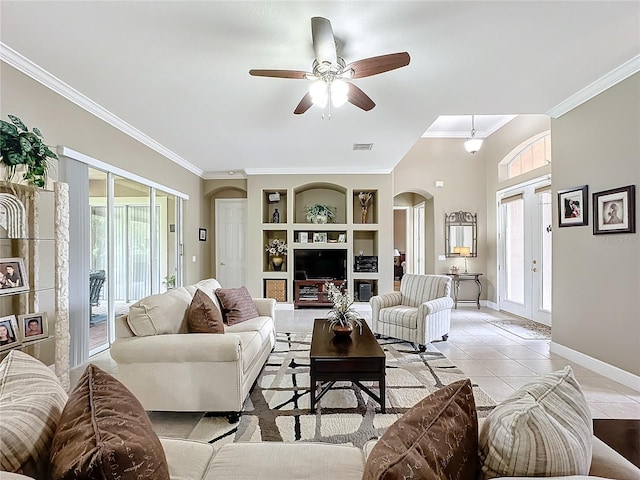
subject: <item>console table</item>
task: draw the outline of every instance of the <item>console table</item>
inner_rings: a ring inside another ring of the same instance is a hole
[[[444,273],[452,278],[453,282],[453,290],[454,308],[458,309],[457,308],[458,302],[471,302],[476,303],[478,309],[480,309],[480,298],[482,291],[482,285],[479,279],[479,277],[483,275],[482,273]],[[476,299],[468,300],[461,300],[457,297],[459,296],[460,283],[464,281],[473,281],[476,283],[478,290]]]

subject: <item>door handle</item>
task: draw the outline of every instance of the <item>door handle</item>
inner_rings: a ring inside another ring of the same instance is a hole
[[[533,273],[537,272],[537,268],[533,267],[535,268],[532,268],[532,272],[535,272]]]
[[[532,260],[532,264],[535,265],[537,264],[537,262],[534,258],[534,260]]]

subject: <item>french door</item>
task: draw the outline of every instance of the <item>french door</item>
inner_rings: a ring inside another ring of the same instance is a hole
[[[500,309],[531,320],[551,326],[551,269],[552,201],[550,183],[546,179],[518,186],[498,193],[500,226],[499,237],[500,258],[499,267],[499,301]]]

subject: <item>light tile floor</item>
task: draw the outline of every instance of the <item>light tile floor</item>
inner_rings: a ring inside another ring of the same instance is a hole
[[[573,369],[591,409],[594,418],[621,418],[640,419],[640,392],[571,362],[549,351],[549,341],[523,339],[491,324],[485,319],[510,318],[508,314],[484,308],[463,307],[453,311],[451,329],[448,342],[435,342],[434,345],[496,401],[502,401],[518,388],[538,376],[570,365]],[[276,327],[278,331],[311,331],[314,318],[322,318],[326,313],[325,309],[301,309],[297,310],[276,310]],[[104,370],[117,376],[117,367],[107,350],[89,360]],[[71,373],[71,382],[75,383],[84,368],[76,368]],[[360,313],[370,322],[370,310],[365,305]]]

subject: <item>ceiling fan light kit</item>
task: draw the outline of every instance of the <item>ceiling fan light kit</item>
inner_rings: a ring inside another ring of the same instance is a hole
[[[366,77],[403,67],[409,64],[411,58],[407,52],[396,53],[363,59],[347,65],[344,60],[337,53],[336,44],[331,24],[327,19],[320,17],[313,17],[311,21],[313,45],[316,57],[312,65],[312,72],[295,71],[291,70],[253,69],[249,71],[250,75],[276,78],[305,79],[313,81],[308,91],[294,110],[294,114],[303,114],[313,105],[317,105],[324,110],[328,106],[339,107],[348,102],[363,110],[368,111],[375,107],[375,103],[363,91],[348,80]]]
[[[464,142],[464,146],[467,152],[474,154],[479,151],[483,143],[483,139],[475,138],[475,134],[474,115],[472,115],[472,125],[471,136]]]

